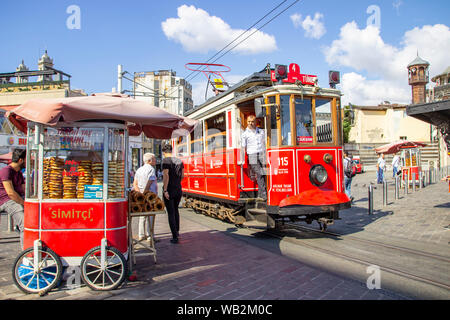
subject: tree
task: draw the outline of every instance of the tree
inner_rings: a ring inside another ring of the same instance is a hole
[[[348,106],[344,106],[344,110],[343,129],[343,135],[344,143],[348,143],[349,141],[349,135],[354,118],[354,113],[350,105],[346,105]]]

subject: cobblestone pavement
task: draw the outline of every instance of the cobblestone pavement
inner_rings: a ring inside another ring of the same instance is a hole
[[[359,230],[400,238],[433,244],[448,245],[450,241],[450,196],[447,183],[442,181],[428,185],[424,188],[415,191],[409,190],[409,194],[404,194],[404,189],[400,189],[400,199],[395,200],[394,193],[394,181],[391,176],[387,177],[388,185],[388,205],[383,207],[383,184],[376,184],[375,172],[366,172],[353,178],[352,185],[352,194],[356,199],[351,209],[341,211],[340,215],[342,219],[329,229],[351,232]],[[373,193],[374,205],[374,215],[368,215],[368,187],[371,182],[375,188]]]
[[[263,245],[256,246],[244,237],[230,237],[228,232],[209,227],[192,219],[193,213],[187,209],[182,209],[180,243],[175,245],[170,243],[170,234],[166,215],[156,218],[155,234],[157,239],[158,260],[156,264],[143,250],[139,252],[135,269],[138,277],[137,281],[124,283],[119,289],[106,292],[96,292],[84,286],[70,290],[64,280],[58,288],[43,297],[25,294],[15,287],[11,275],[11,269],[15,258],[19,253],[19,243],[16,233],[6,233],[6,217],[2,216],[0,231],[0,299],[41,300],[91,299],[108,300],[112,299],[129,300],[143,299],[158,300],[257,300],[331,299],[335,300],[350,299],[376,300],[395,299],[409,299],[401,295],[383,289],[369,290],[364,283],[343,277],[285,256],[280,252],[265,250]],[[448,186],[443,182],[431,185],[413,194],[407,195],[383,208],[380,198],[382,191],[379,184],[374,192],[375,212],[373,216],[367,215],[367,186],[374,174],[369,172],[358,176],[354,180],[352,190],[356,200],[354,208],[342,212],[342,220],[337,221],[332,227],[351,232],[358,230],[396,236],[447,245],[449,240],[449,201]],[[230,224],[227,231],[233,231],[234,226]],[[137,227],[137,218],[133,228]]]

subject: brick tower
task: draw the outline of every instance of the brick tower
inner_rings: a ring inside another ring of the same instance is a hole
[[[408,70],[408,74],[409,84],[412,88],[412,104],[425,103],[426,97],[426,86],[429,81],[429,72],[428,68],[430,64],[426,61],[419,57],[418,53],[416,59],[407,66]]]

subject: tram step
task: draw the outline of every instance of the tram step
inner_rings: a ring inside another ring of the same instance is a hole
[[[263,215],[267,214],[267,211],[265,209],[253,208],[252,209],[248,209],[248,212],[251,214],[255,216],[256,215]]]
[[[243,227],[251,228],[256,229],[265,229],[267,228],[267,224],[266,222],[262,222],[257,220],[253,220],[251,221],[247,221],[242,224]]]

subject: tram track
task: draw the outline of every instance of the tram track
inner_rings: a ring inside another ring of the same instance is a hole
[[[288,226],[297,229],[295,230],[313,232],[319,234],[323,234],[331,236],[337,238],[341,238],[343,237],[361,242],[372,244],[382,247],[410,253],[422,256],[427,257],[445,262],[450,263],[450,257],[446,257],[441,255],[433,254],[418,250],[387,244],[377,241],[365,239],[358,237],[326,231],[321,231],[310,228],[303,226],[298,225],[289,223],[284,224]]]
[[[418,281],[425,284],[438,287],[450,291],[450,285],[429,276],[422,275],[394,266],[384,262],[382,264],[377,258],[358,257],[354,252],[358,251],[357,246],[349,244],[352,242],[364,243],[366,245],[380,248],[383,250],[391,250],[390,254],[402,258],[406,261],[416,260],[425,258],[429,264],[437,263],[446,263],[450,265],[450,260],[446,257],[408,248],[401,247],[393,245],[389,245],[376,241],[324,231],[320,231],[294,224],[290,224],[285,223],[285,227],[281,230],[267,230],[263,232],[270,236],[284,241],[288,241],[296,245],[304,247],[341,259],[359,264],[365,266],[377,265],[381,270],[407,279]],[[308,239],[296,239],[287,232],[289,230],[293,230],[299,232],[306,232],[316,234],[326,235],[330,237],[339,238],[339,240],[344,241],[353,249],[346,252],[339,251],[335,246],[327,246],[332,249],[325,248],[323,245],[312,244]],[[411,265],[405,264],[411,267],[417,267],[417,265]],[[368,248],[364,249],[369,252]],[[247,228],[253,229],[251,226]]]

